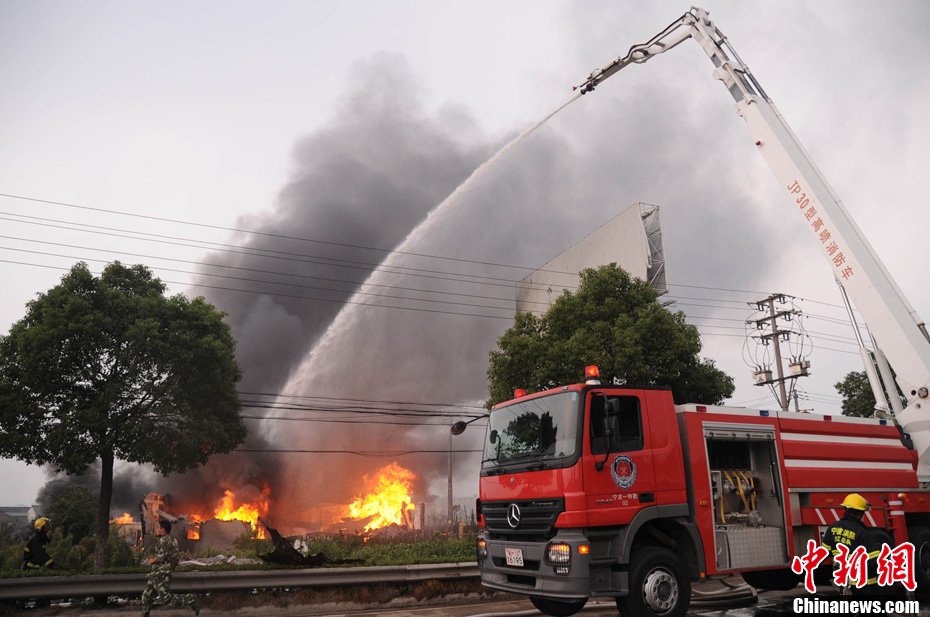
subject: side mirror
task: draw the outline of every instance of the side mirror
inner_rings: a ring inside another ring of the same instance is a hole
[[[605,447],[605,455],[604,460],[595,462],[595,468],[598,472],[602,471],[606,463],[610,456],[610,444],[612,440],[613,432],[610,423],[611,418],[619,417],[620,405],[619,400],[615,398],[606,400],[603,418],[604,425]]]
[[[619,417],[620,411],[620,401],[615,398],[613,399],[607,399],[605,407],[605,418],[608,419],[612,417]]]
[[[452,435],[456,436],[461,435],[465,431],[466,427],[466,423],[463,421],[458,421],[451,426],[450,430]]]

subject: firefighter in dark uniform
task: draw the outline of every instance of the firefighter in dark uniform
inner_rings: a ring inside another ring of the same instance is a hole
[[[845,544],[851,553],[862,545],[868,553],[867,569],[868,573],[867,585],[861,591],[871,593],[876,592],[877,572],[877,558],[880,553],[880,536],[862,522],[863,516],[871,507],[867,500],[857,493],[848,494],[841,504],[845,509],[844,516],[827,529],[822,540],[822,546],[830,551],[831,556],[835,558],[839,553],[838,544]],[[849,590],[848,585],[845,590]]]
[[[44,547],[50,542],[49,535],[51,528],[49,518],[41,517],[35,520],[34,524],[35,532],[24,548],[23,561],[22,568],[28,570],[38,570],[44,568],[53,569],[57,569],[57,566]]]

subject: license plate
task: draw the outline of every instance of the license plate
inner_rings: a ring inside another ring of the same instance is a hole
[[[523,567],[524,563],[522,549],[514,548],[505,548],[506,563],[510,566]]]

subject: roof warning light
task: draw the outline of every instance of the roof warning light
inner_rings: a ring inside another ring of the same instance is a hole
[[[590,365],[585,368],[585,384],[600,384],[599,375],[599,368],[595,365]]]

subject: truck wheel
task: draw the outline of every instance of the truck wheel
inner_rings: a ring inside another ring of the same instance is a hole
[[[575,614],[583,609],[587,601],[587,598],[579,600],[561,600],[539,597],[531,597],[531,602],[540,612],[553,617],[568,617]]]
[[[679,560],[673,552],[667,549],[655,547],[648,547],[636,551],[631,557],[631,567],[629,579],[629,595],[615,599],[622,617],[648,617],[652,616],[681,617],[685,615],[691,601],[691,584],[683,572]]]
[[[925,594],[930,593],[930,529],[923,527],[915,527],[908,530],[909,541],[915,546],[915,580],[918,592]]]

